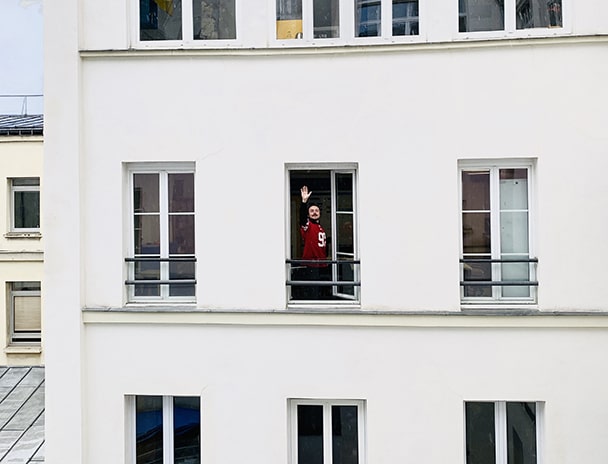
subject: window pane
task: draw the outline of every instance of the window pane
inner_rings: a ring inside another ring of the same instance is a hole
[[[277,0],[276,6],[277,12],[277,23],[276,27],[277,31],[277,39],[291,39],[302,38],[303,29],[302,28],[302,0]]]
[[[509,402],[506,404],[507,416],[507,464],[536,464],[536,404],[532,402]]]
[[[336,181],[337,210],[341,212],[353,212],[353,174],[343,174],[337,173],[335,177]]]
[[[142,216],[136,215],[134,218],[134,246],[135,254],[149,254],[160,255],[160,219],[158,215]]]
[[[474,262],[465,262],[463,265],[464,282],[477,281],[492,281],[492,264],[489,262],[485,263],[481,262],[480,263]],[[468,285],[464,287],[464,296],[469,297],[492,297],[492,286],[470,286]],[[490,259],[490,256],[479,256],[473,256],[477,259],[482,258]]]
[[[169,213],[182,212],[194,212],[194,176],[191,172],[187,174],[168,174],[169,190]]]
[[[465,211],[488,211],[490,208],[490,176],[489,171],[462,171],[462,209]]]
[[[313,0],[314,30],[314,38],[332,38],[339,37],[339,0]]]
[[[186,279],[195,280],[195,262],[172,262],[169,266],[170,280],[181,279]],[[170,292],[170,296],[195,296],[195,284],[181,284],[177,283],[169,285]]]
[[[347,253],[352,254],[354,251],[353,242],[354,238],[353,229],[353,214],[336,214],[337,224],[337,249],[338,253]]]
[[[194,215],[173,215],[169,217],[169,238],[170,242],[169,246],[170,254],[194,254],[195,250],[194,245]]]
[[[332,406],[332,450],[333,464],[358,464],[358,427],[357,406]]]
[[[14,296],[14,332],[40,332],[41,328],[40,296]]]
[[[516,10],[516,28],[520,29],[546,27],[562,27],[561,0],[518,0]]]
[[[150,262],[146,261],[144,262],[135,262],[134,265],[135,272],[134,276],[135,280],[160,280],[160,262]],[[136,296],[160,296],[160,288],[158,284],[136,284],[134,288]]]
[[[418,1],[398,0],[393,0],[392,11],[393,18],[392,33],[394,36],[415,35],[419,35],[419,18]]]
[[[133,189],[134,199],[134,211],[137,213],[145,212],[150,213],[159,212],[159,178],[158,174],[134,174],[133,179],[134,191]]]
[[[380,0],[355,0],[355,33],[356,37],[364,37],[381,36],[381,4]]]
[[[181,0],[140,0],[140,40],[144,41],[157,40],[182,40],[182,7]]]
[[[459,32],[494,31],[504,29],[504,4],[502,0],[459,0]]]
[[[174,464],[200,464],[200,398],[196,397],[174,397]]]
[[[490,253],[491,249],[490,213],[463,213],[463,254],[480,253]]]
[[[528,192],[527,169],[500,169],[500,206],[501,210],[528,209]]]
[[[527,254],[529,249],[528,234],[528,212],[503,212],[500,214],[501,228],[501,253],[516,253]]]
[[[503,263],[501,266],[501,281],[530,281],[530,263]],[[504,286],[502,289],[502,297],[530,297],[530,286]],[[526,256],[521,256],[518,258],[528,258],[527,254]],[[515,255],[510,258],[517,258]]]
[[[36,178],[16,178],[12,179],[12,185],[15,186],[39,186],[40,184],[39,178],[35,177]]]
[[[40,291],[41,287],[40,282],[36,281],[22,281],[18,282],[14,282],[10,285],[12,285],[12,290],[15,291]]]
[[[193,0],[193,21],[194,39],[210,40],[219,39],[236,39],[235,8],[235,0]]]
[[[14,194],[14,224],[15,228],[23,228],[34,229],[40,227],[40,212],[39,205],[40,193],[31,191],[16,191]]]
[[[495,449],[495,426],[494,403],[487,402],[466,402],[465,407],[466,437],[466,464],[496,464]]]
[[[323,406],[317,405],[297,405],[297,415],[298,459],[298,464],[323,464]]]
[[[138,396],[136,399],[136,464],[159,464],[163,462],[163,434],[162,411],[162,397],[158,396]]]

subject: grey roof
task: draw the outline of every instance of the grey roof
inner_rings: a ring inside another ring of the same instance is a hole
[[[44,462],[44,367],[0,367],[0,464],[39,464]]]
[[[43,135],[43,115],[0,115],[0,135]]]

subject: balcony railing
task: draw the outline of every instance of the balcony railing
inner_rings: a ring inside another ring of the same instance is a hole
[[[527,279],[513,279],[501,280],[483,279],[483,275],[478,279],[473,278],[465,279],[460,282],[460,286],[465,287],[493,287],[497,286],[504,287],[538,287],[538,281],[531,279],[530,276],[536,276],[535,268],[538,262],[538,258],[511,258],[501,259],[479,258],[461,258],[460,262],[465,268],[464,272],[465,276],[467,271],[465,266],[472,264],[480,264],[489,265],[490,269],[490,273],[493,277],[496,273],[492,268],[496,265],[527,263],[528,267],[527,274],[530,277]]]
[[[197,258],[192,256],[180,257],[171,257],[165,258],[157,257],[142,256],[138,257],[129,257],[125,258],[125,262],[134,264],[143,263],[159,264],[159,266],[154,268],[137,270],[135,269],[129,274],[133,276],[143,275],[144,278],[136,278],[125,280],[126,285],[177,285],[183,286],[196,284],[196,279],[191,278],[177,279],[165,279],[153,278],[161,274],[160,263],[195,263]],[[194,268],[188,274],[195,275]],[[146,272],[152,278],[145,278]]]

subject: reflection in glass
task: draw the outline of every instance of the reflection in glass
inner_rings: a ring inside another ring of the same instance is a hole
[[[503,212],[500,214],[501,226],[501,252],[506,254],[509,253],[528,253],[528,212]]]
[[[469,211],[475,210],[480,211],[490,211],[490,175],[489,171],[462,171],[462,210]]]
[[[32,229],[40,227],[40,193],[36,191],[16,191],[14,194],[14,227]]]
[[[488,402],[466,402],[465,407],[466,435],[466,464],[496,464],[495,449],[495,414],[494,403]]]
[[[492,264],[489,262],[465,262],[463,265],[464,281],[468,282],[471,281],[492,281]],[[468,285],[464,287],[464,294],[468,297],[492,297],[492,290],[491,286],[480,286]],[[482,256],[475,256],[476,259],[486,259],[490,260],[490,256]]]
[[[159,212],[159,178],[158,174],[133,174],[133,188],[134,211],[137,213],[141,213],[145,212],[149,213],[154,212]]]
[[[491,251],[490,213],[468,213],[464,212],[462,221],[463,225],[463,250],[464,254],[479,253],[490,253]]]
[[[169,263],[169,278],[172,280],[182,280],[186,279],[191,280],[195,279],[195,262],[180,261]],[[195,296],[195,285],[191,283],[187,284],[173,283],[169,285],[170,296]]]
[[[339,37],[339,0],[313,0],[313,22],[314,38],[334,38]]]
[[[200,464],[200,398],[196,397],[174,397],[174,415],[174,464]]]
[[[532,402],[510,402],[506,403],[507,419],[507,464],[536,464],[536,404]]]
[[[145,216],[139,215],[134,216],[134,249],[136,255],[145,254],[151,254],[160,255],[160,219],[158,215],[147,215]]]
[[[392,27],[392,36],[419,35],[419,13],[418,0],[393,0],[392,11],[393,22]]]
[[[355,33],[356,37],[373,37],[381,35],[381,4],[380,0],[355,0]]]
[[[337,211],[342,212],[353,212],[353,175],[349,173],[347,174],[337,173],[335,177],[336,181]]]
[[[235,0],[193,0],[193,31],[195,40],[236,39],[235,7]]]
[[[319,405],[297,405],[297,428],[298,450],[298,464],[323,464],[324,459],[323,452],[323,406]]]
[[[181,0],[139,0],[140,30],[140,40],[144,41],[165,40],[182,40],[182,5]]]
[[[332,406],[332,459],[333,464],[358,464],[358,429],[357,406]]]
[[[162,411],[162,397],[158,396],[136,396],[136,464],[157,464],[163,462],[163,434]]]
[[[148,280],[160,280],[160,263],[157,261],[142,261],[134,263],[134,279],[143,281]],[[160,295],[160,286],[157,284],[135,284],[135,296],[156,296]]]
[[[504,2],[501,0],[459,0],[459,32],[493,31],[504,30]]]
[[[277,40],[289,39],[297,39],[302,38],[303,31],[302,26],[302,0],[276,0],[277,21],[276,28]]]
[[[518,0],[516,8],[516,29],[554,27],[562,27],[562,19],[561,0]]]
[[[169,249],[171,255],[178,254],[195,254],[194,241],[194,215],[171,215],[169,218]]]
[[[524,281],[530,281],[530,264],[525,262],[523,263],[501,263],[501,278],[503,282]],[[530,286],[502,286],[502,297],[530,297]],[[527,260],[528,255],[519,257]],[[517,257],[511,257],[512,259]]]
[[[194,213],[194,176],[191,172],[184,174],[168,174],[169,190],[169,213],[184,212]]]

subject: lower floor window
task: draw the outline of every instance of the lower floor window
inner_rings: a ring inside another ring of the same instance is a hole
[[[359,400],[346,401],[342,400],[290,400],[291,438],[291,464],[358,464],[363,463],[363,426],[364,402]]]
[[[9,306],[10,310],[9,319],[9,334],[11,343],[33,343],[37,344],[41,342],[41,291],[40,282],[36,281],[9,282]]]
[[[542,403],[534,402],[465,402],[466,441],[466,464],[536,464],[540,462],[538,458],[539,417],[542,407]]]
[[[130,442],[132,443],[131,462],[135,464],[200,464],[200,397],[164,396],[149,396],[139,395],[128,397],[128,407],[130,411],[131,423]]]

